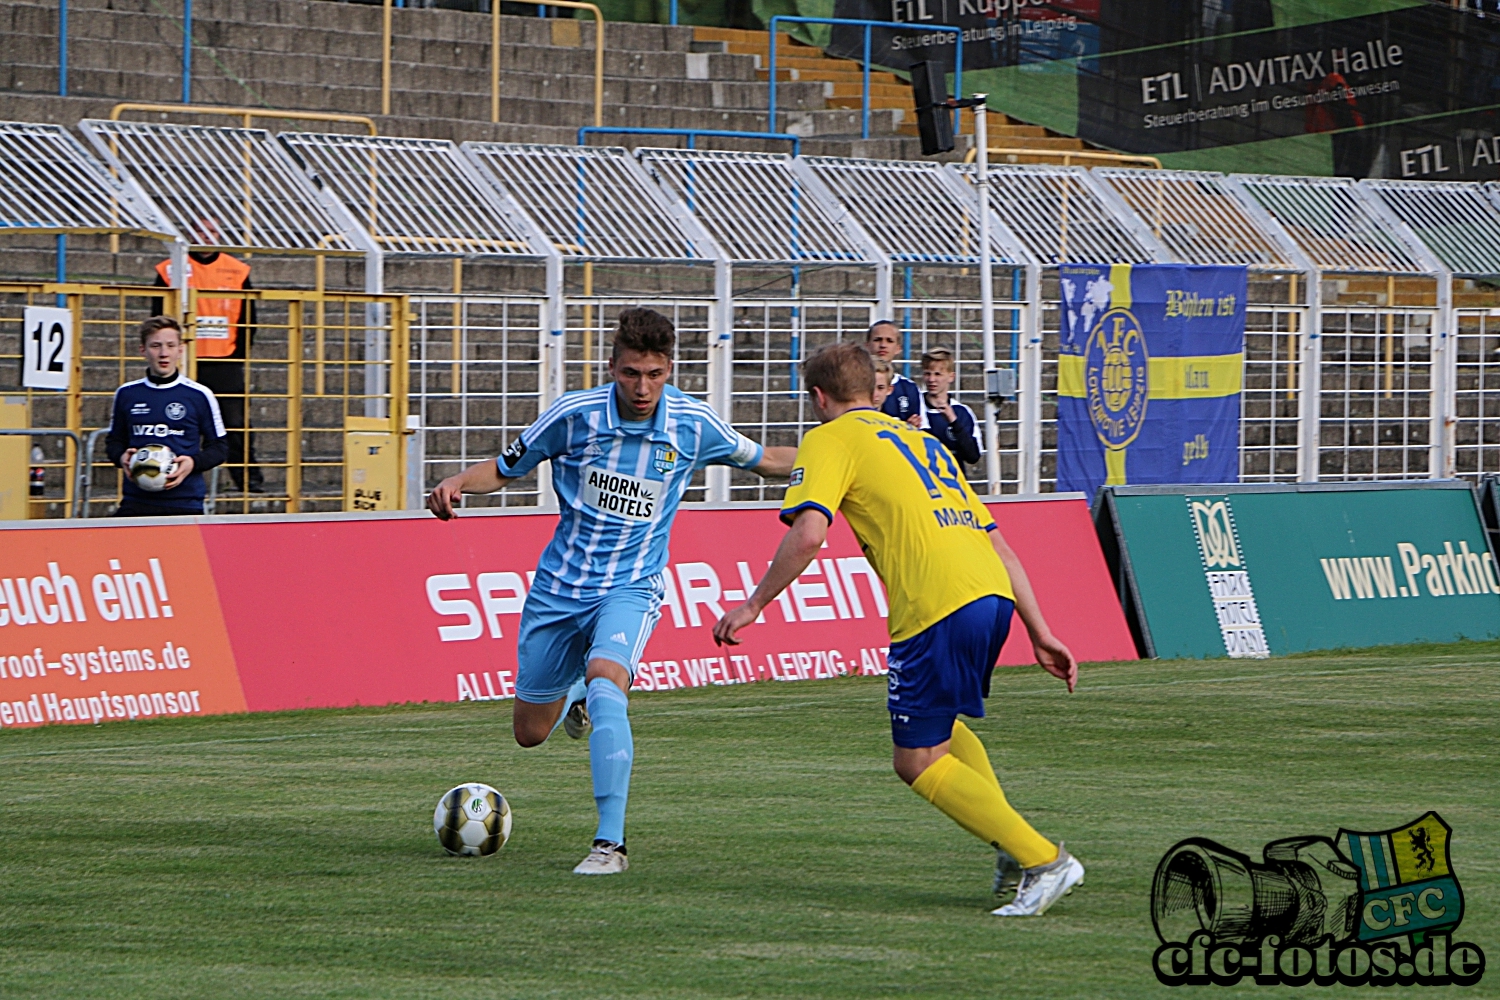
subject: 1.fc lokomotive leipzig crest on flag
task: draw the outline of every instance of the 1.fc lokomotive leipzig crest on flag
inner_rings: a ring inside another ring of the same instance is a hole
[[[1240,396],[1243,380],[1246,274],[1244,267],[1065,264],[1058,269],[1062,300],[1057,376],[1057,488],[1094,494],[1104,484],[1221,483],[1238,481]]]

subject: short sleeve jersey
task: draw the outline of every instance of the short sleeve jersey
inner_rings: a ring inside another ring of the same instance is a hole
[[[996,522],[965,482],[959,466],[946,447],[933,436],[877,410],[859,408],[809,431],[802,439],[780,516],[788,523],[802,510],[815,508],[832,521],[834,512],[841,510],[886,587],[890,605],[889,629],[892,642],[910,638],[975,600],[990,595],[1014,598],[1009,575],[987,536]]]
[[[677,507],[696,470],[715,463],[748,469],[761,463],[763,447],[735,431],[706,404],[668,385],[651,419],[634,425],[623,422],[618,409],[614,383],[566,395],[552,406],[496,459],[501,476],[520,477],[544,460],[551,460],[553,486],[559,499],[560,520],[553,538],[541,556],[535,585],[553,594],[587,600],[600,598],[607,589],[653,577],[664,569],[668,558],[668,538]]]

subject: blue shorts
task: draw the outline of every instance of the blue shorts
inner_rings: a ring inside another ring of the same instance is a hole
[[[1014,605],[1010,599],[992,595],[973,601],[916,635],[890,646],[888,657],[888,707],[891,717],[893,743],[900,747],[921,748],[939,745],[950,738],[958,714],[982,719],[991,674],[1009,631]]]
[[[665,591],[660,575],[629,585],[615,587],[599,600],[585,601],[551,594],[534,585],[526,597],[519,628],[516,697],[532,704],[547,704],[565,695],[574,682],[584,676],[588,661],[599,657],[622,665],[634,680],[637,663],[658,620]]]

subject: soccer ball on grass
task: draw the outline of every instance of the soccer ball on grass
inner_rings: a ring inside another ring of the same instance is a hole
[[[151,444],[138,449],[131,457],[128,471],[134,482],[140,489],[151,492],[163,491],[167,480],[176,468],[176,455],[164,444]]]
[[[512,827],[512,812],[503,795],[492,787],[481,783],[466,783],[451,789],[440,799],[434,814],[434,828],[439,842],[449,854],[465,856],[486,856],[494,854],[507,842]]]

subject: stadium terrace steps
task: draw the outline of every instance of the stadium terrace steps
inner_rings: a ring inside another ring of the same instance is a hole
[[[201,0],[195,7],[194,97],[196,102],[375,115],[381,108],[381,12],[377,7],[296,0]],[[763,131],[768,124],[765,87],[756,77],[754,57],[719,51],[694,51],[693,29],[611,22],[606,30],[603,124],[624,127],[694,128]],[[490,123],[489,18],[457,11],[405,9],[393,12],[392,112],[381,128],[391,134],[440,136],[457,140],[502,138]],[[121,100],[175,104],[181,98],[179,23],[148,0],[75,0],[70,6],[69,93],[98,99],[101,107]],[[506,17],[503,25],[501,117],[504,123],[548,130],[502,137],[530,141],[571,141],[576,127],[593,124],[593,22],[585,20]],[[41,120],[56,87],[56,5],[0,0],[0,33],[35,40],[28,52],[0,67],[0,108],[8,119]],[[860,116],[830,103],[829,81],[811,80],[778,88],[778,107],[790,115],[777,124],[805,137],[843,138],[847,145],[823,144],[822,153],[852,153]],[[893,138],[902,115],[886,108],[871,122],[875,132]],[[863,147],[865,155],[917,155],[904,141]]]

